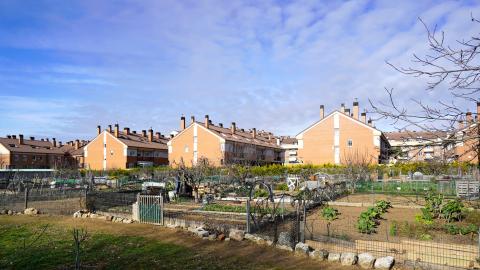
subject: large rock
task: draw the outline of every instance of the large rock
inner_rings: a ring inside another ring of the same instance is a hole
[[[374,265],[375,259],[375,257],[369,253],[362,253],[358,255],[358,264],[361,268],[368,269],[372,269]]]
[[[341,254],[339,253],[329,253],[328,256],[328,261],[335,262],[339,262],[341,257]]]
[[[233,230],[230,230],[229,237],[230,239],[238,241],[243,241],[245,235],[244,231],[235,229],[231,229]]]
[[[291,246],[292,244],[291,238],[291,234],[288,232],[280,232],[278,238],[277,243],[278,245],[287,246]]]
[[[0,215],[6,215],[7,214],[7,210],[3,209],[4,210],[0,210]]]
[[[310,257],[316,260],[323,261],[328,257],[328,251],[321,249],[322,250],[317,249],[310,252],[309,255]]]
[[[27,215],[36,215],[40,212],[36,209],[34,208],[28,208],[24,210],[24,214]]]
[[[82,214],[81,211],[78,211],[74,213],[73,216],[75,218],[80,218]]]
[[[131,219],[125,218],[125,220],[124,218],[122,222],[128,224],[134,223],[133,222],[133,220]]]
[[[377,269],[379,269],[390,270],[394,263],[394,258],[391,256],[387,256],[385,257],[377,258],[374,264],[374,268]]]
[[[311,249],[307,244],[299,242],[299,243],[296,244],[295,249],[295,254],[302,255],[308,255],[311,250]]]
[[[341,264],[346,266],[355,265],[357,261],[357,255],[354,253],[350,253],[346,252],[348,253],[342,253],[341,256]]]

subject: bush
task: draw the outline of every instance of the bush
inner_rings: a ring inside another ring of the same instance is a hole
[[[368,217],[374,220],[381,218],[381,213],[379,209],[375,207],[369,207],[366,212],[364,212]]]
[[[456,235],[460,233],[460,229],[457,225],[453,224],[445,224],[444,228],[447,233],[452,235]]]
[[[462,220],[463,216],[464,206],[462,202],[458,200],[449,200],[441,209],[441,213],[443,218],[444,218],[448,221],[446,222],[458,221]]]

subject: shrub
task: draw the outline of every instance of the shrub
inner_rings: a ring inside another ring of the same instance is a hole
[[[443,218],[444,218],[449,222],[456,221],[460,221],[463,217],[464,206],[462,202],[458,200],[449,200],[441,209],[441,213]]]
[[[478,233],[479,227],[478,225],[474,224],[470,224],[468,225],[460,228],[460,234],[465,235],[471,234],[475,234]]]
[[[369,207],[366,212],[363,212],[367,215],[372,219],[375,220],[380,218],[381,216],[381,212],[375,207]]]
[[[282,191],[288,191],[289,189],[288,185],[286,183],[283,183],[276,185],[276,189]]]
[[[425,207],[431,214],[433,218],[438,218],[441,212],[441,206],[443,203],[443,199],[444,199],[443,195],[439,194],[437,194],[434,192],[428,192],[425,198],[426,203],[426,207]]]
[[[445,224],[444,228],[447,233],[452,235],[456,235],[460,233],[460,229],[457,225],[453,224]]]

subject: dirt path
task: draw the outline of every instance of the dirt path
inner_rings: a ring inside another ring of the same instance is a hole
[[[20,215],[22,216],[0,216],[0,225],[13,224],[39,224],[46,223],[68,229],[77,228],[85,228],[91,233],[101,233],[115,235],[140,236],[157,241],[167,243],[171,243],[191,249],[200,256],[205,255],[219,261],[234,257],[239,259],[239,263],[243,263],[248,266],[244,269],[252,269],[251,265],[261,265],[261,269],[352,269],[352,267],[343,267],[337,264],[331,264],[327,262],[319,262],[306,258],[294,256],[292,253],[265,246],[258,246],[247,241],[239,242],[233,241],[225,242],[201,240],[191,235],[186,231],[136,223],[132,224],[125,224],[113,223],[105,221],[88,219],[76,219],[68,217],[56,216],[41,216],[33,217]]]

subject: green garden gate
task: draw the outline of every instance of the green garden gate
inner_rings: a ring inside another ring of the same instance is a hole
[[[159,195],[138,195],[138,201],[139,219],[140,223],[145,223],[157,225],[163,225],[163,197]]]

